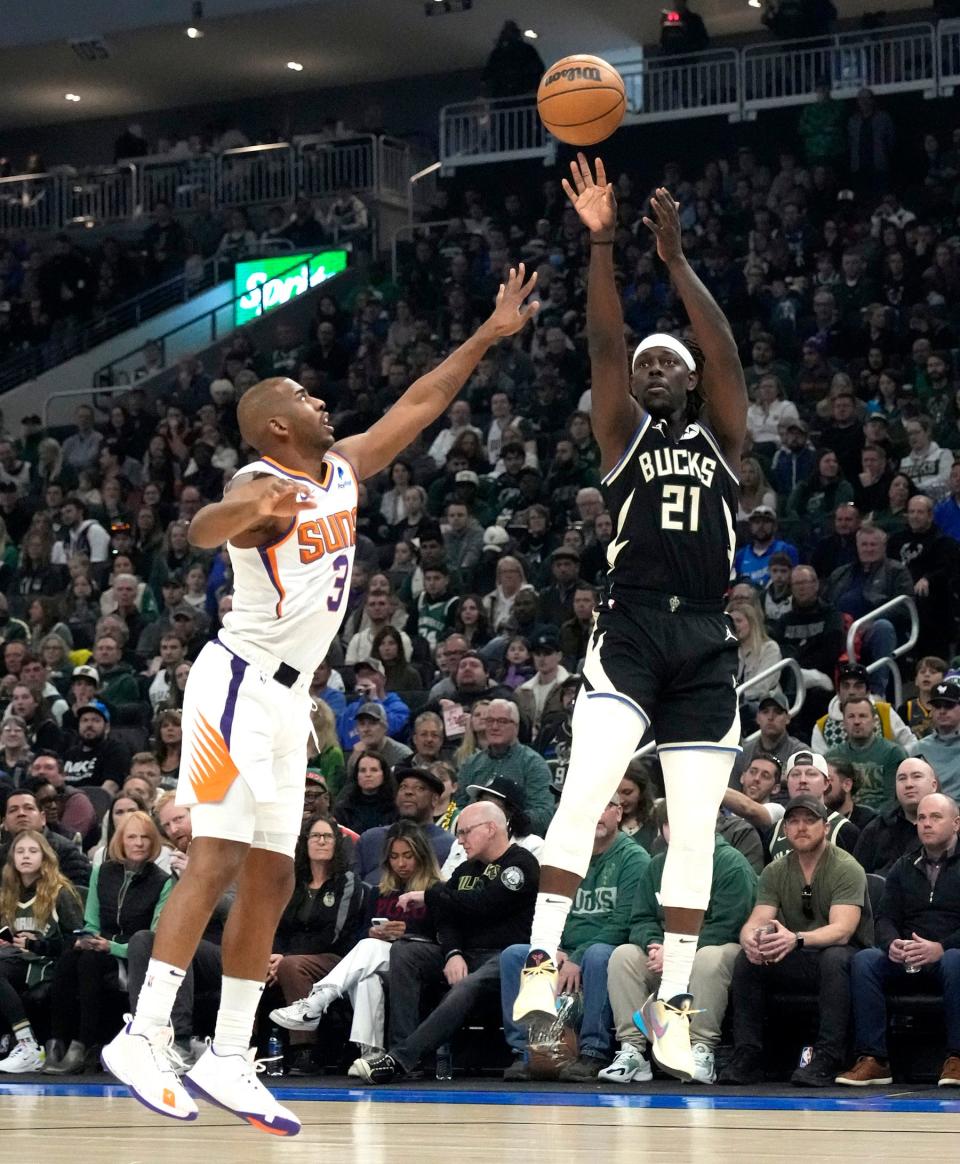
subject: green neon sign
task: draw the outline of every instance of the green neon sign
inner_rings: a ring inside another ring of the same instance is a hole
[[[287,254],[236,263],[234,272],[235,326],[239,326],[301,295],[346,269],[348,254],[343,248],[317,253]]]

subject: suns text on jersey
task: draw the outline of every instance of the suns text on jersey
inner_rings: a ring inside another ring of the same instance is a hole
[[[645,481],[648,483],[656,477],[694,477],[707,487],[711,487],[717,468],[717,461],[713,458],[692,450],[672,447],[664,447],[642,452],[637,459]]]
[[[356,523],[357,509],[340,511],[301,522],[298,527],[297,535],[300,548],[300,561],[306,565],[328,554],[356,545]]]

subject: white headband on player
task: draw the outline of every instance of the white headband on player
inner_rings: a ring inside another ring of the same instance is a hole
[[[696,366],[694,358],[688,348],[680,341],[668,333],[655,333],[646,337],[635,349],[631,363],[631,369],[635,370],[637,358],[644,351],[654,347],[664,347],[670,349],[682,359],[690,372],[695,371]]]

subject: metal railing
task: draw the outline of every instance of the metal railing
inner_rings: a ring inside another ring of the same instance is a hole
[[[755,118],[759,110],[815,101],[817,81],[828,78],[834,97],[849,98],[865,85],[878,93],[921,92],[926,96],[949,96],[960,82],[960,20],[947,20],[937,23],[913,23],[802,40],[776,41],[674,57],[625,55],[612,58],[624,81],[627,97],[626,125],[721,114],[732,121]],[[527,158],[554,159],[557,141],[541,127],[532,96],[490,102],[481,100],[446,106],[440,112],[440,159],[445,172],[461,166]]]
[[[460,220],[454,219],[441,220],[418,223],[406,223],[399,226],[394,232],[391,243],[391,266],[392,276],[395,281],[399,277],[400,264],[399,249],[404,241],[412,242],[417,238],[428,238],[437,233],[442,233],[450,224]]]
[[[837,98],[853,97],[861,87],[869,87],[878,93],[937,89],[937,41],[933,24],[916,24],[882,28],[866,33],[860,31],[840,33],[833,36],[792,41],[787,52],[783,43],[752,45],[741,50],[742,72],[741,96],[744,112],[814,100],[817,85],[824,77],[830,80],[832,94]]]
[[[805,681],[799,662],[795,659],[786,657],[766,668],[745,682],[737,686],[736,691],[738,700],[743,692],[760,681],[780,674],[788,670],[794,677],[796,685],[796,692],[788,713],[792,717],[796,716],[804,705],[806,693]],[[655,739],[639,748],[630,759],[637,759],[654,753],[657,747]],[[760,736],[759,730],[739,742],[747,744]]]
[[[902,677],[896,660],[910,651],[916,644],[919,634],[919,618],[916,604],[911,596],[898,595],[853,622],[848,630],[846,645],[847,656],[852,661],[857,661],[856,644],[856,636],[859,631],[870,623],[902,607],[906,609],[910,620],[910,630],[907,640],[895,648],[891,656],[885,656],[867,665],[866,669],[869,675],[885,668],[891,671],[894,687],[893,706],[897,707],[903,702],[902,693]]]
[[[525,99],[508,98],[489,100],[482,99],[443,107],[440,114],[440,156],[444,166],[481,163],[498,160],[506,155],[512,159],[539,158],[551,161],[556,149],[556,140],[545,129],[538,115],[533,96]]]
[[[672,57],[657,57],[618,66],[625,83],[629,119],[633,124],[690,117],[699,109],[715,114],[736,114],[739,110],[739,55],[737,50],[730,48]]]

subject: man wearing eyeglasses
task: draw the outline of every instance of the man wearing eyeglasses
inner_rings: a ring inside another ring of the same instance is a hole
[[[818,1024],[812,1060],[799,1066],[790,1079],[795,1085],[821,1087],[833,1084],[845,1052],[851,1004],[848,966],[856,951],[873,944],[873,920],[866,909],[866,876],[854,858],[830,843],[828,833],[829,813],[821,798],[800,794],[786,804],[782,823],[791,852],[768,866],[760,876],[757,903],[740,932],[741,951],[734,966],[732,986],[734,1054],[719,1076],[719,1083],[747,1085],[764,1081],[763,1046],[766,995],[774,991],[818,994]]]
[[[500,996],[500,951],[528,939],[539,880],[539,865],[531,853],[509,839],[505,815],[498,806],[488,801],[468,805],[458,817],[456,835],[467,857],[448,879],[424,891],[404,893],[399,900],[402,908],[423,903],[437,930],[437,943],[396,942],[391,956],[389,976],[390,1006],[388,1052],[356,1060],[351,1070],[368,1083],[385,1084],[416,1069],[421,1060],[452,1039],[482,996]],[[451,988],[423,1022],[418,1022],[424,990],[444,981]]]
[[[496,776],[504,776],[520,785],[524,791],[527,811],[530,815],[534,833],[544,836],[554,813],[554,801],[550,793],[551,771],[544,758],[528,746],[518,742],[520,714],[517,704],[507,699],[493,699],[487,708],[486,727],[487,747],[469,758],[459,772],[459,785],[465,802],[467,788],[471,785],[489,786]]]

